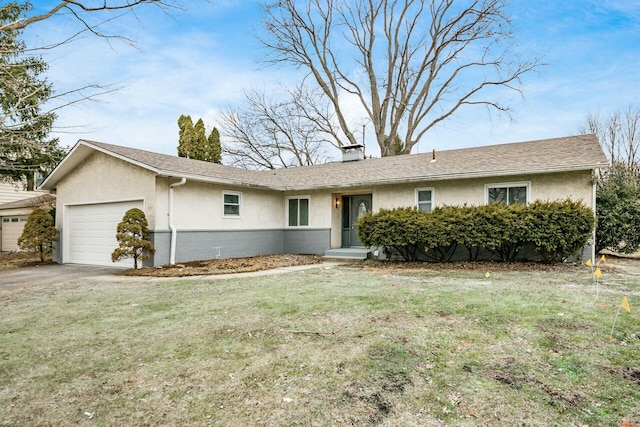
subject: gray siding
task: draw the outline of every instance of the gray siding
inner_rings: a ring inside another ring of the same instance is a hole
[[[283,253],[324,255],[325,251],[330,249],[331,229],[299,229],[301,230],[286,229],[284,232],[284,244]]]
[[[284,253],[324,255],[324,252],[330,248],[330,229],[318,229],[288,230],[276,229],[274,230],[239,230],[235,231],[221,230],[185,230],[177,232],[176,253],[176,262],[222,258],[231,258]],[[157,252],[144,264],[154,266],[168,264],[170,260],[170,231],[151,231],[150,238]]]
[[[150,240],[153,244],[156,251],[149,260],[144,261],[144,266],[150,266],[165,265],[170,263],[170,245],[171,233],[168,231],[150,231]]]
[[[199,231],[178,231],[177,235],[176,256],[176,262],[183,262],[193,260],[201,260],[218,258],[229,258],[242,257],[266,254],[277,254],[282,253],[282,230],[213,231],[201,230]]]
[[[57,235],[56,236],[58,240],[52,243],[52,261],[59,264],[62,264],[62,229],[58,229],[57,231]]]

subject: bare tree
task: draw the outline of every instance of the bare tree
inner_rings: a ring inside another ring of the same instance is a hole
[[[274,64],[285,63],[306,71],[330,102],[342,132],[351,145],[357,143],[354,124],[348,121],[345,97],[355,96],[373,126],[382,155],[407,154],[429,130],[452,115],[462,106],[478,105],[508,113],[509,107],[498,101],[500,87],[519,92],[519,78],[540,66],[539,58],[522,60],[516,56],[509,19],[505,12],[506,0],[307,0],[280,0],[266,6],[265,34],[261,40],[271,54],[267,60]],[[402,145],[397,149],[398,137]]]
[[[326,136],[333,134],[335,125],[329,112],[321,107],[322,103],[316,102],[318,98],[299,87],[287,92],[283,100],[268,99],[263,91],[253,90],[245,93],[245,102],[241,107],[229,108],[221,114],[220,127],[226,141],[223,147],[225,162],[247,169],[270,169],[317,164],[326,162],[330,157],[326,147],[328,143],[335,145],[334,141]]]
[[[604,117],[598,114],[590,113],[586,116],[585,123],[579,128],[579,132],[585,134],[596,134],[601,145],[613,163],[623,165],[629,168],[638,168],[640,165],[640,106],[635,106],[629,105],[629,106],[616,110]]]
[[[146,4],[152,4],[162,8],[176,7],[175,2],[163,0],[104,0],[101,2],[67,0],[69,1],[60,1],[56,4],[54,3],[46,13],[26,15],[12,21],[3,23],[0,27],[0,31],[14,31],[23,29],[32,24],[51,18],[52,16],[64,13],[68,13],[75,17],[85,28],[99,35],[105,35],[95,31],[93,26],[86,22],[83,16],[88,13],[95,14],[105,12],[133,12],[136,7]],[[11,3],[17,3],[17,0],[0,6],[0,10],[4,8],[9,7]]]
[[[34,15],[32,6],[28,1],[14,0],[0,4],[0,114],[0,179],[26,184],[27,189],[32,190],[34,186],[34,174],[40,173],[46,174],[64,155],[63,149],[59,147],[57,139],[47,139],[56,117],[56,111],[74,104],[98,97],[118,89],[112,85],[102,84],[90,84],[57,93],[53,90],[53,85],[40,75],[47,70],[47,65],[37,54],[44,49],[53,49],[70,42],[82,34],[87,33],[108,39],[116,38],[131,44],[131,40],[121,35],[107,33],[101,30],[101,26],[127,13],[135,13],[136,9],[146,4],[158,7],[165,11],[176,6],[175,1],[145,0],[59,1],[44,13]],[[54,16],[63,15],[71,16],[80,26],[65,26],[69,33],[60,41],[49,41],[47,46],[27,46],[21,38],[24,29]]]

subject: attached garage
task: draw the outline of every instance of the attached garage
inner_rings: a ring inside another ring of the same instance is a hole
[[[8,216],[2,217],[2,238],[0,247],[2,251],[15,251],[19,249],[18,240],[21,235],[28,218],[27,214],[18,216]]]
[[[126,211],[132,208],[144,209],[142,200],[121,202],[77,205],[67,205],[65,211],[66,227],[63,249],[64,253],[64,262],[68,263],[128,267],[133,267],[133,259],[128,259],[115,263],[111,262],[111,254],[118,244],[115,236],[118,224],[122,219]]]

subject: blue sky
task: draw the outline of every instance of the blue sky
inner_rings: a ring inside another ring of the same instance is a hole
[[[261,12],[257,1],[250,0],[184,1],[184,10],[177,10],[168,15],[153,7],[139,8],[136,17],[129,15],[113,21],[105,30],[125,35],[136,42],[135,48],[116,40],[110,42],[90,36],[45,52],[42,57],[51,65],[47,76],[58,92],[89,84],[112,84],[120,89],[100,97],[98,101],[85,102],[59,110],[56,132],[63,146],[72,146],[79,138],[95,140],[175,155],[178,137],[177,119],[182,114],[189,114],[195,119],[202,117],[208,126],[214,126],[220,110],[241,101],[244,91],[256,88],[268,90],[293,80],[291,70],[263,66],[260,62],[264,55],[255,36],[260,29]],[[427,134],[418,147],[419,152],[574,135],[588,113],[605,114],[630,104],[640,104],[640,0],[529,1],[513,0],[508,7],[520,49],[535,56],[543,56],[544,67],[523,78],[522,97],[513,94],[503,100],[511,107],[511,116],[489,112],[482,108],[461,110],[459,114]],[[67,16],[59,16],[31,26],[24,34],[29,47],[62,40],[76,26]],[[374,141],[367,143],[368,154],[379,155]],[[34,1],[40,9],[57,2]]]

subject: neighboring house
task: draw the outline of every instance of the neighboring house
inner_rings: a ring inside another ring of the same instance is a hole
[[[117,245],[115,238],[116,226],[127,209],[138,206],[146,213],[156,253],[147,264],[156,265],[192,260],[280,253],[294,253],[339,255],[340,248],[361,247],[354,224],[359,215],[366,211],[405,206],[429,210],[438,205],[479,205],[498,200],[507,203],[527,203],[536,199],[551,200],[570,198],[595,209],[595,184],[598,171],[609,164],[594,135],[569,137],[364,160],[360,146],[345,149],[345,161],[321,165],[262,171],[252,171],[81,139],[43,183],[42,189],[57,191],[57,227],[60,231],[60,241],[55,249],[54,258],[57,262],[111,265],[110,254]]]
[[[27,195],[31,197],[2,204],[0,204],[0,251],[19,251],[18,240],[21,235],[28,218],[32,211],[36,208],[41,207],[47,209],[53,209],[55,206],[55,196],[47,193],[35,192],[28,192]]]
[[[27,191],[22,189],[13,183],[0,182],[0,251],[14,251],[18,249],[17,238],[21,235],[24,224],[33,207],[26,206],[22,206],[24,200],[40,196],[49,193],[44,191]],[[13,206],[12,202],[19,203]]]

